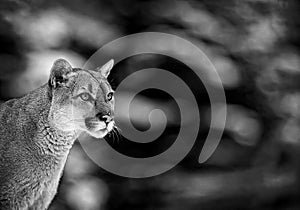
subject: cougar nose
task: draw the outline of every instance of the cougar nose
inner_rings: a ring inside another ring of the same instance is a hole
[[[96,115],[96,116],[98,119],[107,123],[108,123],[113,119],[108,115],[104,115],[99,113],[99,114]]]

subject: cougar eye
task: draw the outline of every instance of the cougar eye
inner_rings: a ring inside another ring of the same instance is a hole
[[[113,96],[113,92],[109,92],[107,95],[107,100],[110,101],[112,100]]]
[[[87,93],[82,93],[78,96],[84,101],[92,101],[93,99],[91,95]]]

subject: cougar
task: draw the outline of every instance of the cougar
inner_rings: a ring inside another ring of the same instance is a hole
[[[69,152],[74,142],[82,132],[86,132],[90,135],[96,138],[103,138],[114,129],[114,100],[113,91],[107,80],[107,78],[113,66],[113,60],[111,60],[101,67],[94,70],[89,70],[78,68],[72,68],[70,64],[64,59],[60,59],[55,61],[52,67],[48,83],[40,87],[21,98],[10,100],[0,106],[0,210],[42,210],[47,209],[56,193],[60,178]]]

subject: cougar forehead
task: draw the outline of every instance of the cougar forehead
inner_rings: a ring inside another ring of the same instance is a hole
[[[102,100],[104,99],[104,95],[111,91],[112,91],[110,86],[106,78],[102,77],[98,72],[95,72],[90,70],[86,70],[78,69],[77,72],[78,72],[78,76],[74,85],[75,85],[73,94],[75,94],[81,91],[86,91],[88,92],[98,100]]]

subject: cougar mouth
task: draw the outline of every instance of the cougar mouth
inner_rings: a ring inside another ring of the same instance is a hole
[[[85,124],[87,129],[87,132],[92,136],[96,138],[102,138],[104,137],[113,129],[114,125],[114,121],[111,121],[108,123],[104,121],[99,120],[99,119],[95,117],[93,118],[88,118],[85,120]]]

